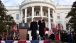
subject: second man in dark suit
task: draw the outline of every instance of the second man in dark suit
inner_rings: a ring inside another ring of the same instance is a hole
[[[39,29],[39,34],[42,38],[43,39],[45,34],[44,33],[44,29],[46,26],[45,27],[45,22],[42,18],[41,16],[41,20],[38,21]]]

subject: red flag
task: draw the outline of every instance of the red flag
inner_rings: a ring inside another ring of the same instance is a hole
[[[46,28],[44,28],[44,35],[46,32]]]
[[[57,24],[55,28],[54,27],[54,32],[58,31],[60,27],[58,24]]]
[[[55,36],[57,41],[58,39],[59,41],[59,34],[57,32]]]
[[[49,30],[48,35],[51,35],[53,31],[51,30]]]
[[[57,24],[56,27],[57,30],[61,29],[60,28],[60,24]]]
[[[56,29],[58,30],[58,25],[56,25]]]
[[[13,25],[12,28],[13,30],[17,30],[17,26],[15,25]]]
[[[58,29],[54,28],[54,32],[58,31],[56,30]]]

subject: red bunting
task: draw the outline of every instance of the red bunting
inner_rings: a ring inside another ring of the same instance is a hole
[[[48,43],[48,40],[44,40],[44,42],[42,43]]]
[[[18,43],[26,43],[26,41],[19,40]]]

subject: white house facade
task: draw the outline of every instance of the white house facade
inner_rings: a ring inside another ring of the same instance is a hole
[[[51,24],[55,24],[55,25],[59,23],[63,25],[63,29],[66,30],[66,23],[68,23],[69,19],[70,18],[65,18],[69,11],[70,11],[71,7],[71,5],[62,5],[56,4],[50,0],[25,0],[20,4],[22,5],[16,6],[6,6],[7,11],[8,9],[7,15],[10,15],[15,18],[13,19],[15,20],[17,24],[21,23],[24,18],[25,23],[28,23],[30,25],[29,23],[34,19],[32,18],[35,18],[37,22],[40,18],[40,17],[44,17],[42,18],[44,19],[46,23],[46,28],[47,26],[50,30],[52,26],[51,25]]]

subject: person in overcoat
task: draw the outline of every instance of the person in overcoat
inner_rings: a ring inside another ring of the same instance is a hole
[[[55,40],[55,36],[54,33],[52,33],[49,38],[52,40]]]
[[[36,34],[38,26],[36,21],[34,17],[33,20],[30,24],[30,28],[31,32],[32,40],[36,40],[37,38],[37,32]]]
[[[75,31],[72,35],[73,39],[73,43],[76,43],[76,33]]]
[[[45,22],[42,18],[41,16],[41,20],[38,21],[39,29],[39,33],[40,37],[42,37],[43,40],[45,34],[44,34]]]
[[[72,43],[72,35],[73,34],[69,33],[67,35],[67,41],[68,43]]]
[[[61,42],[66,42],[66,40],[67,34],[64,32],[62,32],[61,35]]]

